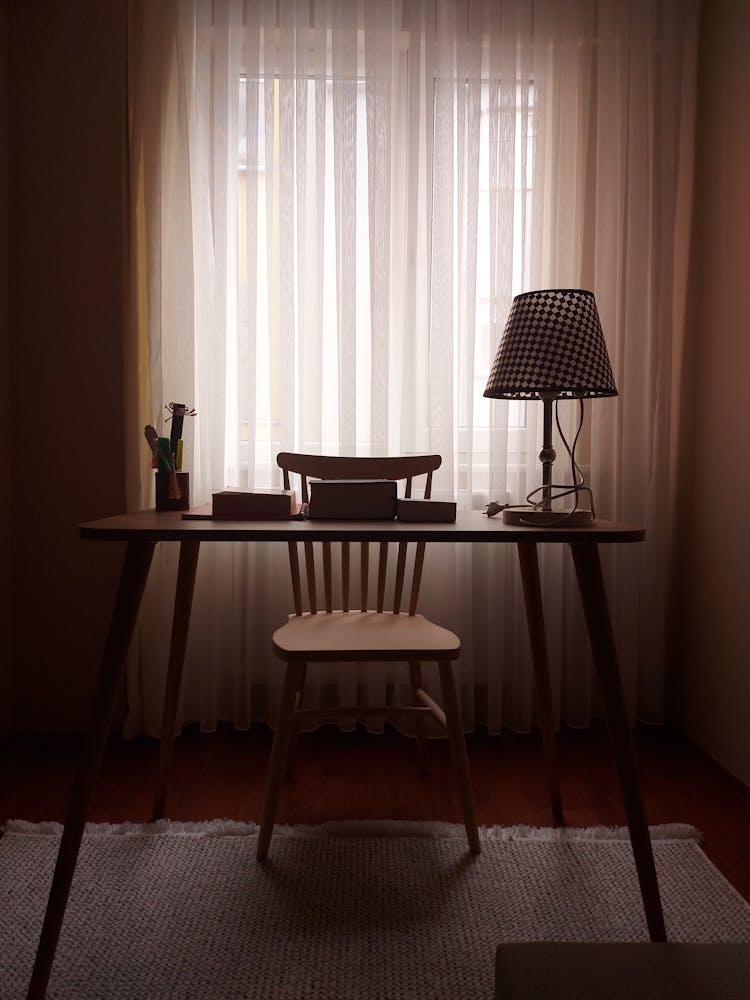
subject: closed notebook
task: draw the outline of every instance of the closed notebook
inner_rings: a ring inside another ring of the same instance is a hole
[[[309,484],[310,490],[309,518],[349,520],[394,520],[396,511],[397,485],[395,481],[387,480],[311,480]]]
[[[241,519],[283,518],[291,516],[297,506],[294,490],[270,489],[243,490],[230,488],[213,494],[212,513],[214,518]]]

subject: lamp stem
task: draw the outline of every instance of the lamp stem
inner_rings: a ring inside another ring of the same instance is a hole
[[[553,397],[543,397],[543,447],[539,454],[539,458],[542,463],[542,498],[541,509],[547,511],[552,510],[552,466],[556,456],[552,443]]]

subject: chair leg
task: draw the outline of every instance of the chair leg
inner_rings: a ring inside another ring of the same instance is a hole
[[[439,670],[442,694],[452,761],[457,779],[463,814],[471,854],[480,854],[480,845],[477,826],[474,800],[465,741],[461,720],[460,708],[450,661],[439,661]]]
[[[427,774],[429,770],[427,766],[425,728],[423,715],[415,715],[415,732],[417,743],[418,763],[420,774]],[[421,663],[417,661],[409,661],[409,672],[413,706],[419,707],[421,703],[415,692],[422,687]]]
[[[290,738],[285,769],[286,778],[290,780],[293,776],[294,766],[299,743],[300,729],[299,718],[294,717],[292,732]],[[306,664],[301,664],[302,668],[298,677],[298,686],[295,695],[295,710],[302,707],[304,695],[304,689],[306,677]]]
[[[294,710],[300,675],[304,673],[305,665],[300,663],[289,663],[286,669],[275,735],[273,740],[268,772],[267,783],[256,855],[258,862],[266,860],[272,834],[282,781],[288,756],[289,744],[294,725]]]

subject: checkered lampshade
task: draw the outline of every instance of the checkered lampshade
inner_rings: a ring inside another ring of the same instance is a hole
[[[543,394],[558,397],[593,397],[618,395],[616,389],[593,292],[575,289],[552,289],[527,292],[515,297],[484,393],[485,398],[537,398]]]

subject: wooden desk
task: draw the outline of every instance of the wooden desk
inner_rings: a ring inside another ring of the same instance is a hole
[[[181,543],[154,809],[155,818],[162,814],[200,544],[219,541],[342,541],[379,542],[418,541],[516,544],[519,556],[531,649],[537,710],[549,772],[551,806],[555,822],[563,821],[553,723],[547,651],[536,544],[564,543],[570,546],[603,697],[650,938],[653,942],[666,940],[661,903],[624,700],[598,551],[599,543],[641,542],[646,534],[640,528],[603,521],[582,528],[538,528],[509,526],[476,512],[461,513],[454,524],[409,524],[401,522],[255,521],[185,521],[179,513],[146,511],[136,514],[111,517],[79,525],[82,539],[127,542],[118,591],[103,655],[88,734],[88,744],[77,773],[57,861],[28,996],[44,997],[58,939],[93,789],[98,774],[129,647],[156,543],[168,541]]]

